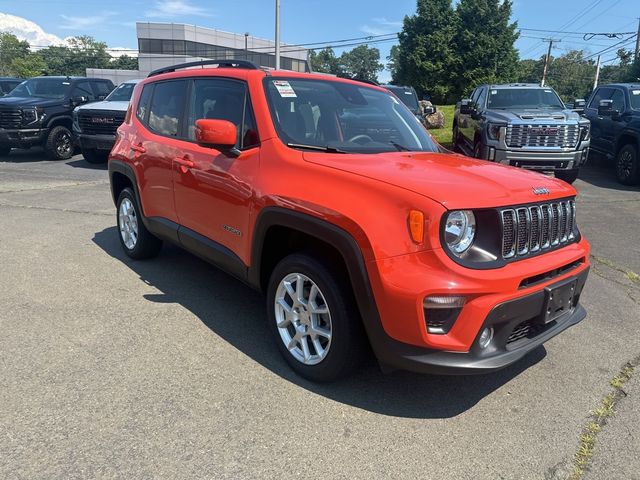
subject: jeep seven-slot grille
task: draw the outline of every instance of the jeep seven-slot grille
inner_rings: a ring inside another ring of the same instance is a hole
[[[580,134],[579,125],[575,124],[563,125],[553,125],[521,124],[507,125],[506,136],[506,146],[514,148],[531,147],[568,148],[573,148],[577,145]]]
[[[20,109],[14,108],[0,108],[0,128],[7,129],[19,129],[22,121],[22,114]]]
[[[562,200],[556,202],[532,205],[515,208],[502,209],[500,213],[502,221],[502,255],[504,259],[518,258],[570,243],[575,240],[574,228],[575,224],[575,202],[571,200]]]
[[[78,122],[81,132],[81,133],[89,135],[115,135],[118,127],[124,122],[125,112],[113,111],[103,111],[97,110],[93,111],[89,110],[85,111],[78,111]]]

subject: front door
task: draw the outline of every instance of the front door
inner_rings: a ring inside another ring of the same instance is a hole
[[[187,141],[182,142],[180,154],[174,159],[173,173],[176,210],[181,225],[229,249],[248,264],[250,240],[248,234],[253,188],[260,161],[258,135],[246,85],[243,81],[218,78],[200,78],[193,80],[190,97],[187,103],[186,132]],[[198,145],[195,141],[195,120],[204,118],[228,120],[236,126],[238,133],[237,147],[241,153],[236,157],[211,148]]]

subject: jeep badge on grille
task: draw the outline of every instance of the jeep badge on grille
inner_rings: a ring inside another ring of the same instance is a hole
[[[545,187],[533,187],[533,193],[536,195],[543,195],[547,194],[547,195],[551,192]]]

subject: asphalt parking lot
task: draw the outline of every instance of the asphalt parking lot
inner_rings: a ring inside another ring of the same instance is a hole
[[[484,377],[442,377],[397,373],[384,376],[372,365],[346,381],[319,386],[296,377],[286,366],[268,335],[262,296],[176,247],[165,246],[157,259],[140,263],[124,257],[118,242],[106,168],[89,166],[79,155],[65,162],[45,161],[41,150],[15,153],[0,162],[0,478],[25,479],[126,478],[362,478],[551,479],[568,477],[581,432],[593,409],[611,389],[610,381],[626,362],[636,362],[640,355],[640,280],[632,274],[640,272],[640,189],[617,185],[612,171],[590,166],[575,184],[579,192],[578,223],[593,246],[593,268],[582,298],[589,317],[512,367]],[[631,380],[612,420],[601,431],[596,444],[590,478],[631,478],[638,473],[637,444],[640,386],[636,375]]]

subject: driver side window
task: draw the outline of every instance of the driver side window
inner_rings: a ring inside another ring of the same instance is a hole
[[[72,96],[77,97],[81,96],[87,98],[88,101],[94,101],[96,98],[94,94],[89,81],[81,81],[76,84]]]

